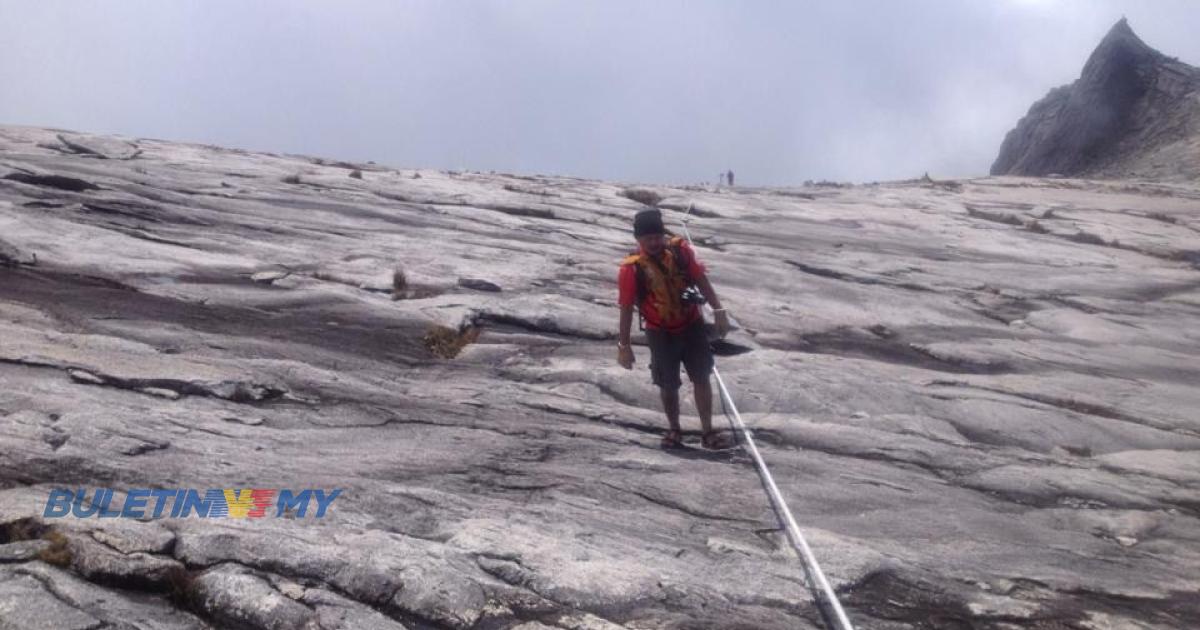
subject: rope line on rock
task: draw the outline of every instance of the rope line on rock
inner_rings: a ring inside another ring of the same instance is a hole
[[[713,371],[721,396],[722,405],[735,433],[740,433],[746,449],[754,461],[762,483],[777,516],[784,526],[788,538],[801,561],[811,589],[821,611],[827,622],[838,630],[854,630],[852,625],[778,488],[769,469],[759,452],[750,430],[745,424],[719,371],[714,364]],[[686,225],[693,207],[690,203],[682,225],[689,244],[694,244]]]

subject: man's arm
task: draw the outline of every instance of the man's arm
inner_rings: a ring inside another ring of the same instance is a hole
[[[631,332],[634,306],[620,306],[619,333],[618,344],[623,347],[629,347],[631,340]]]
[[[634,356],[631,345],[631,331],[635,298],[637,292],[636,269],[631,265],[622,265],[618,275],[618,303],[620,311],[618,339],[618,364],[627,369],[631,369],[634,362]]]
[[[625,305],[620,307],[619,333],[618,344],[618,363],[623,367],[627,369],[631,369],[634,362],[634,356],[631,345],[631,331],[633,315],[633,305]]]
[[[714,288],[708,279],[706,274],[702,273],[696,278],[695,283],[703,295],[714,311],[714,321],[719,337],[724,337],[730,329],[730,325],[727,312],[722,306]]]
[[[701,274],[696,278],[695,283],[703,295],[714,310],[722,310],[720,301],[713,287],[706,274]]]

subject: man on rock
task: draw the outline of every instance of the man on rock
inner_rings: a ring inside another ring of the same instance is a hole
[[[638,251],[623,259],[618,276],[620,316],[619,325],[618,364],[630,370],[635,360],[631,344],[631,331],[635,304],[643,321],[651,356],[650,367],[653,383],[658,386],[669,427],[662,440],[662,448],[676,448],[682,445],[679,392],[681,386],[680,369],[682,365],[693,385],[694,397],[702,428],[702,445],[706,448],[717,449],[729,446],[728,440],[712,428],[713,395],[710,378],[714,362],[699,306],[698,291],[714,309],[715,325],[719,336],[723,337],[729,331],[729,318],[693,250],[683,238],[667,236],[660,211],[655,208],[638,212],[633,221],[634,234],[639,246]]]

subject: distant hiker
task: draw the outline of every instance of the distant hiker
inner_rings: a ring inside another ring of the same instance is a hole
[[[626,369],[631,369],[635,359],[631,345],[631,329],[635,304],[643,322],[651,356],[650,367],[653,383],[658,386],[669,429],[662,440],[663,449],[681,447],[679,390],[681,386],[680,369],[682,363],[693,385],[695,402],[703,430],[702,445],[711,449],[724,448],[729,445],[722,435],[712,429],[712,390],[710,379],[714,361],[700,309],[700,294],[713,307],[718,335],[724,337],[729,329],[729,319],[693,250],[683,238],[667,236],[660,211],[652,209],[638,212],[632,225],[640,249],[622,261],[618,277],[620,316],[619,324],[618,363]]]
[[[727,177],[728,185],[731,187],[735,186],[734,185],[734,173],[731,169],[727,173]]]
[[[725,183],[725,173],[723,172],[719,173],[717,187],[718,185],[718,188],[724,185]]]

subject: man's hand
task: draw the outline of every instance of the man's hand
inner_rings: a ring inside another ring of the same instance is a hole
[[[714,321],[717,333],[719,338],[725,338],[731,327],[727,311],[724,309],[714,309]]]
[[[618,344],[618,362],[624,369],[632,369],[635,359],[631,345],[626,345]]]

